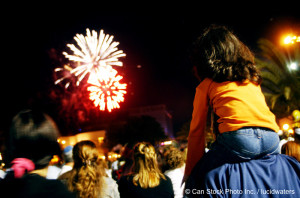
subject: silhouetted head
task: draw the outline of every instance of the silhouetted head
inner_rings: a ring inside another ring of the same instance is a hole
[[[8,157],[10,162],[15,158],[25,158],[29,159],[35,163],[35,169],[40,169],[48,166],[51,159],[54,155],[58,155],[61,153],[59,145],[57,141],[59,134],[58,128],[52,119],[47,115],[39,111],[33,110],[24,110],[20,112],[13,118],[9,133],[7,148]]]

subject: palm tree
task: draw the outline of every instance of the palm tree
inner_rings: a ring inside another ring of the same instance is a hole
[[[284,117],[291,114],[292,111],[300,108],[300,71],[291,69],[289,65],[293,62],[299,65],[300,61],[300,53],[299,44],[294,44],[293,49],[289,49],[284,50],[277,47],[269,41],[264,39],[258,41],[258,45],[261,51],[258,55],[256,59],[256,65],[260,68],[263,80],[262,84],[262,88],[267,102],[271,109],[279,118]]]

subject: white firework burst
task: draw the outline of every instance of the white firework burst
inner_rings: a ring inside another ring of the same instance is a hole
[[[90,31],[88,28],[86,31],[87,32],[86,36],[81,34],[77,34],[74,38],[77,44],[77,46],[73,44],[68,44],[69,49],[74,53],[69,55],[67,52],[63,52],[66,58],[78,64],[69,72],[77,77],[76,85],[78,86],[85,76],[91,73],[95,68],[102,67],[123,66],[122,62],[118,60],[121,57],[127,56],[122,50],[118,50],[117,46],[120,44],[117,42],[113,41],[113,36],[106,34],[105,35],[103,30],[100,30],[99,37],[95,30]],[[60,82],[66,78],[62,79],[58,79],[55,83],[56,84]],[[56,72],[57,71],[61,70],[56,68]]]

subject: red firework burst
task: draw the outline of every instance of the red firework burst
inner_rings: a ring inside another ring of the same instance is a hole
[[[87,90],[90,91],[89,97],[97,108],[99,106],[100,111],[105,111],[106,108],[110,113],[112,109],[120,108],[120,107],[119,103],[124,101],[124,95],[126,94],[126,90],[127,84],[123,83],[122,85],[119,81],[123,78],[121,75],[117,75],[117,71],[111,68],[105,67],[100,67],[90,74],[90,76],[88,82],[88,83],[92,85],[88,87]]]

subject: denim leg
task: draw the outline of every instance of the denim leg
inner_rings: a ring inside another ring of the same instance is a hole
[[[280,139],[277,133],[265,131],[264,129],[256,129],[262,131],[262,137],[263,135],[262,142],[262,149],[261,156],[263,156],[269,154],[278,154],[280,153],[280,149],[279,145]]]
[[[223,146],[227,148],[240,157],[244,159],[252,159],[260,157],[269,154],[279,154],[279,138],[278,134],[268,129],[262,128],[243,128],[236,131],[222,133],[217,137],[217,141]]]

